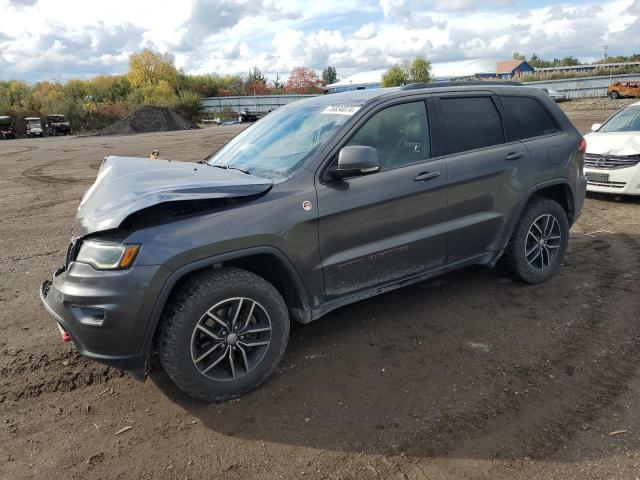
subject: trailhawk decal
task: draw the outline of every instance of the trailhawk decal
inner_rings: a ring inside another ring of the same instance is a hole
[[[351,116],[360,109],[360,106],[337,105],[335,106],[329,106],[324,109],[321,113],[326,114],[333,114],[346,115]]]

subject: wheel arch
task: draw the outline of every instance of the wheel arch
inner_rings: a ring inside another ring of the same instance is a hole
[[[183,283],[194,275],[213,268],[231,267],[242,268],[262,277],[273,285],[283,297],[287,306],[291,318],[301,323],[309,323],[312,319],[308,294],[300,276],[291,262],[282,252],[274,247],[263,246],[250,248],[214,256],[186,264],[175,270],[166,282],[158,296],[145,332],[143,350],[143,356],[147,361],[154,346],[162,313],[171,294]]]
[[[517,209],[515,209],[509,220],[501,246],[492,264],[496,263],[506,248],[523,213],[527,204],[535,197],[539,197],[551,199],[557,201],[563,208],[567,214],[570,227],[575,222],[575,198],[568,180],[564,178],[560,178],[534,185],[524,196]]]

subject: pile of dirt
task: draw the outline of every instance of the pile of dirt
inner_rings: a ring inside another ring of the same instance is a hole
[[[144,106],[96,133],[96,135],[123,135],[147,132],[154,132],[195,129],[200,128],[195,124],[185,119],[175,112],[168,108],[155,106]]]

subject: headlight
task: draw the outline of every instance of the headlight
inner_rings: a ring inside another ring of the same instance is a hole
[[[76,258],[77,262],[90,264],[95,268],[99,270],[106,270],[125,269],[130,267],[138,252],[140,245],[134,244],[123,244],[91,240],[87,240],[82,243],[80,250]]]

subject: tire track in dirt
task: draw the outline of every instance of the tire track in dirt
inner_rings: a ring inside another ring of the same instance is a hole
[[[82,358],[79,354],[72,350],[43,352],[7,351],[0,352],[3,365],[0,369],[0,404],[23,399],[39,397],[45,393],[58,392],[66,392],[93,385],[105,383],[112,379],[119,378],[126,374],[114,369]]]
[[[456,456],[456,452],[472,452],[493,457],[520,457],[543,458],[553,453],[584,424],[592,420],[600,409],[613,403],[634,375],[640,356],[639,341],[629,339],[640,336],[640,325],[624,315],[615,319],[615,291],[631,288],[632,276],[625,279],[618,269],[621,264],[631,268],[640,266],[640,246],[637,240],[626,234],[608,241],[596,239],[572,255],[574,262],[593,267],[591,272],[595,272],[595,284],[587,296],[587,306],[582,310],[585,314],[563,332],[558,344],[535,364],[527,367],[513,363],[505,365],[495,362],[496,389],[484,399],[456,413],[443,415],[430,428],[407,439],[402,448],[406,453]]]
[[[26,179],[41,183],[48,184],[73,184],[86,182],[86,179],[71,178],[61,177],[57,177],[50,175],[43,174],[42,171],[50,165],[36,165],[25,170],[20,174]]]

